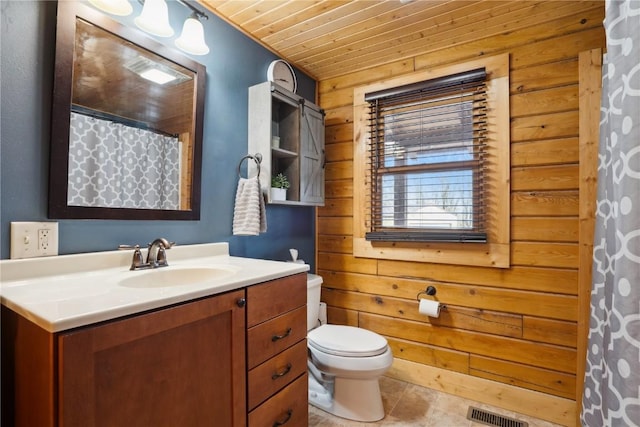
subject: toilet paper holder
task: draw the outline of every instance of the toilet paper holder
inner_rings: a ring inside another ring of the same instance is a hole
[[[417,301],[421,301],[420,300],[421,295],[434,296],[436,295],[437,291],[437,290],[434,286],[430,285],[425,289],[425,290],[418,293],[416,297]],[[446,309],[446,305],[442,304],[441,305],[442,309]]]

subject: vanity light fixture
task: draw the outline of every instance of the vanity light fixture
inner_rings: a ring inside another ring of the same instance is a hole
[[[127,16],[132,13],[133,9],[131,5],[128,0],[89,0],[89,3],[99,9],[111,14],[121,16]]]
[[[144,0],[143,9],[141,13],[134,21],[139,28],[148,33],[161,37],[171,37],[174,33],[174,29],[170,26],[168,16],[168,8],[165,0]]]
[[[195,11],[184,23],[181,36],[175,40],[175,45],[182,50],[193,55],[206,55],[210,50],[204,39],[204,31],[202,23],[198,20],[198,15]]]
[[[204,55],[211,52],[204,39],[204,28],[199,18],[208,19],[208,16],[185,0],[177,0],[177,2],[190,9],[192,13],[184,22],[182,33],[175,41],[175,45],[180,49],[192,55]],[[150,34],[161,37],[170,37],[175,33],[169,23],[168,8],[165,0],[138,0],[143,6],[141,14],[133,20],[137,27]],[[131,14],[133,9],[128,0],[88,0],[92,5],[101,10],[114,15],[125,16]]]

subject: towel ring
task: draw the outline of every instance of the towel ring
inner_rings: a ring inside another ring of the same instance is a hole
[[[244,160],[249,159],[251,159],[255,161],[257,166],[257,175],[259,178],[260,172],[260,165],[262,160],[262,156],[259,152],[254,155],[247,155],[242,158],[239,163],[237,169],[238,177],[241,178],[241,166]]]

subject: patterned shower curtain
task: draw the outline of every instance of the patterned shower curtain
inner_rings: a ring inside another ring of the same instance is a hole
[[[582,424],[589,427],[640,426],[640,0],[606,1],[605,23],[607,50],[603,68],[598,179],[598,193],[594,247],[589,339],[581,420]]]
[[[71,117],[69,150],[68,192],[67,201],[70,206],[152,209],[176,210],[180,208],[180,143],[177,138],[161,135],[157,133],[72,112]]]

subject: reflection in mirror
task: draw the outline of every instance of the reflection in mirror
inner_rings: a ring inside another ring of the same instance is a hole
[[[165,219],[199,219],[202,126],[205,71],[203,66],[148,38],[133,28],[124,27],[94,10],[75,2],[59,2],[52,135],[52,152],[49,217],[56,218]]]

